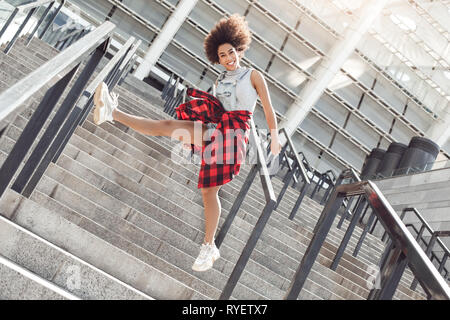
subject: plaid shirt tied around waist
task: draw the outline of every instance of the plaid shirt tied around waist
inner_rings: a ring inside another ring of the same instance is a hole
[[[202,188],[222,185],[232,180],[239,172],[241,163],[245,160],[246,150],[249,137],[250,127],[250,120],[253,112],[243,110],[231,111],[226,111],[219,100],[215,97],[208,93],[200,90],[189,88],[186,94],[197,99],[181,104],[176,109],[177,119],[184,120],[200,121],[204,123],[216,123],[217,126],[211,137],[211,141],[205,141],[204,148],[190,144],[193,152],[201,152],[202,160],[199,176],[198,184],[198,188]]]

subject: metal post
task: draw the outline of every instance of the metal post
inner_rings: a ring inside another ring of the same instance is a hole
[[[69,130],[57,152],[52,160],[55,164],[62,153],[70,138],[78,125],[82,125],[91,111],[93,103],[93,95],[90,96],[88,92],[84,92],[82,99],[81,108],[77,106],[74,110],[70,117],[73,117],[74,120],[72,126],[67,130]],[[107,75],[104,81],[108,86],[109,91],[113,90],[119,79],[122,74],[116,77],[120,64],[122,63],[125,57],[123,56],[119,61]],[[104,44],[105,52],[106,52],[110,38]],[[129,52],[129,49],[126,51]]]
[[[169,90],[166,96],[166,100],[163,111],[166,113],[168,112],[170,104],[176,95],[177,94],[179,79],[178,77],[175,83]]]
[[[370,234],[374,234],[373,233],[375,230],[377,224],[379,220],[377,217],[376,217],[372,227],[369,232]]]
[[[275,201],[271,200],[265,206],[262,213],[257,222],[235,266],[230,277],[227,282],[223,291],[219,299],[222,300],[229,299],[247,263],[250,258],[251,254],[256,246],[256,244],[260,237],[274,209]]]
[[[26,41],[25,46],[28,47],[28,46],[38,29],[41,25],[44,20],[55,3],[55,0],[48,5],[48,6],[45,11],[41,16],[37,24],[33,30],[30,34]]]
[[[60,46],[59,47],[59,51],[63,51],[65,49],[66,45],[68,42],[70,38],[69,36],[68,38],[67,38],[61,42]]]
[[[310,184],[305,181],[300,194],[290,214],[289,219],[292,220],[294,219],[297,212],[309,188]]]
[[[405,269],[407,264],[407,260],[405,255],[402,252],[400,248],[395,248],[391,250],[381,271],[381,289],[374,289],[370,292],[368,300],[391,300],[398,286],[398,284]]]
[[[173,73],[172,73],[169,79],[165,84],[164,89],[163,87],[161,98],[164,99],[165,99],[167,92],[171,86],[171,83],[173,79],[174,75]]]
[[[433,233],[430,239],[430,241],[426,249],[426,256],[429,258],[431,258],[432,250],[437,239],[437,234],[435,233]],[[415,290],[417,286],[418,282],[417,278],[414,278],[411,285],[411,290]]]
[[[289,173],[293,171],[292,167],[289,162],[287,162],[288,170],[284,176],[282,180],[283,183],[286,182],[287,178],[289,174]]]
[[[13,12],[11,14],[3,27],[0,32],[0,40],[8,28],[15,18],[19,11],[18,7],[17,9],[16,7]]]
[[[299,170],[294,174],[294,178],[292,184],[292,188],[297,188],[297,186],[301,180],[300,178],[301,174],[301,171]]]
[[[316,185],[313,191],[310,196],[311,199],[313,199],[315,194],[318,192],[323,184],[324,180],[323,181],[324,177],[322,176],[320,176],[319,180],[318,180]]]
[[[69,38],[68,39],[68,40],[64,47],[62,48],[64,49],[71,46],[72,44],[81,32],[78,32],[80,33],[74,35]]]
[[[325,204],[325,202],[326,202],[331,191],[333,188],[332,183],[330,180],[329,186],[320,202],[321,205]]]
[[[388,260],[392,255],[393,250],[395,249],[394,243],[389,237],[388,240],[387,245],[380,259],[379,268],[380,272],[376,276],[377,278],[382,280],[381,276],[382,272],[385,268],[388,262]],[[373,288],[369,293],[367,300],[376,300],[377,297],[381,288],[381,283],[379,288]],[[377,281],[377,279],[374,280]]]
[[[444,255],[440,263],[438,271],[441,275],[444,268],[448,258],[448,254],[446,253],[444,253]]]
[[[285,181],[285,182],[278,196],[276,204],[274,209],[275,211],[278,207],[280,203],[290,184],[290,182],[297,168],[297,164],[294,162],[293,166],[291,170],[287,175]]]
[[[40,37],[38,38],[42,40],[44,36],[50,27],[53,23],[57,16],[61,10],[65,3],[65,0],[62,0],[59,7],[57,8],[55,12],[49,20],[48,22],[42,31],[39,36]]]
[[[344,179],[342,175],[340,175],[336,181],[333,187],[332,188],[331,184],[330,184],[328,189],[320,204],[322,205],[326,202],[328,198],[330,193],[336,188],[340,185],[341,185]]]
[[[118,83],[119,86],[122,85],[125,80],[130,73],[132,69],[136,62],[138,56],[136,55],[130,62],[124,73],[124,74]]]
[[[240,191],[221,228],[216,238],[215,243],[219,249],[239,209],[253,182],[259,170],[260,164],[255,164],[250,171]]]
[[[178,106],[182,102],[184,95],[185,90],[181,90],[183,91],[180,91],[176,99],[172,105],[170,106],[169,111],[169,115],[173,117],[174,117],[175,113],[176,106]]]
[[[74,68],[60,80],[51,88],[46,93],[44,97],[29,121],[0,170],[0,198],[7,188],[10,182],[19,168],[26,155],[31,148],[33,143],[58,101],[62,95],[64,90],[75,74],[76,68]]]
[[[90,59],[86,66],[71,89],[66,98],[52,120],[50,124],[16,180],[12,188],[18,193],[22,193],[27,186],[27,190],[22,194],[26,197],[29,197],[34,189],[37,183],[48,166],[53,156],[53,155],[47,156],[45,161],[40,165],[41,161],[44,157],[44,156],[73,107],[79,99],[84,89],[99,63],[104,54],[102,50],[97,49]],[[34,171],[39,166],[39,168],[33,176],[33,182],[28,187],[27,185]]]
[[[48,166],[55,158],[59,156],[67,143],[78,123],[77,122],[81,109],[77,106],[70,112],[69,116],[62,126],[57,135],[53,140],[32,176],[29,180],[22,192],[25,197],[29,197],[37,185]],[[85,85],[89,79],[88,75],[93,73],[100,60],[104,53],[103,49],[108,40],[107,40],[98,47],[82,73],[84,79],[80,79],[78,85],[84,88],[83,81]],[[77,100],[72,100],[72,107],[75,102]]]
[[[309,274],[323,244],[335,218],[338,210],[341,207],[344,197],[336,191],[334,191],[330,198],[330,200],[322,212],[320,221],[322,222],[318,225],[315,232],[298,268],[285,297],[285,299],[292,300],[296,300]]]
[[[370,228],[376,217],[375,213],[372,213],[360,237],[355,249],[353,253],[354,258],[355,257],[358,255],[359,251],[361,248],[365,238]],[[368,208],[369,204],[368,205],[366,208]]]
[[[369,206],[369,204],[366,204],[366,205],[360,218],[359,219],[359,223],[362,224],[363,222],[363,220],[368,210]]]
[[[341,229],[342,225],[345,220],[350,214],[350,210],[351,206],[353,203],[354,197],[353,197],[349,199],[348,198],[347,207],[343,214],[342,214],[337,226],[338,229]],[[358,206],[361,200],[361,197],[358,197],[358,199],[356,203],[355,208]]]
[[[27,16],[17,31],[13,38],[9,43],[7,47],[5,48],[4,53],[7,55],[15,43],[28,22],[36,10],[36,8],[32,8],[27,15]]]
[[[363,208],[366,203],[366,200],[364,196],[360,197],[362,199],[357,207],[354,212],[352,218],[348,227],[338,250],[332,264],[330,268],[333,270],[336,270],[340,260],[351,237],[356,226],[358,220]]]

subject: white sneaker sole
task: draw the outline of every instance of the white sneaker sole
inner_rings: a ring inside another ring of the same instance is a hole
[[[104,102],[102,99],[102,90],[105,85],[104,83],[101,83],[96,89],[94,96],[94,107],[95,105],[94,114],[94,124],[99,125],[105,121],[101,121],[101,116],[104,111],[103,109],[105,105],[104,106]]]

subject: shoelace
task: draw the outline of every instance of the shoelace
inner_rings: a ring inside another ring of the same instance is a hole
[[[118,103],[119,94],[117,94],[113,92],[111,92],[112,102],[113,100],[114,105],[117,105]]]
[[[208,244],[202,244],[201,250],[199,256],[200,259],[203,260],[207,257],[209,251],[212,250],[212,246]]]

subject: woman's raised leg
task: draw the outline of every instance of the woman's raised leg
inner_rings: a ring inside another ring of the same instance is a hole
[[[117,109],[112,112],[113,119],[143,134],[153,136],[167,136],[181,141],[187,144],[194,144],[198,146],[202,146],[204,142],[203,138],[206,131],[208,129],[206,125],[201,123],[202,122],[187,120],[177,120],[173,119],[157,120],[132,115],[121,111]]]

